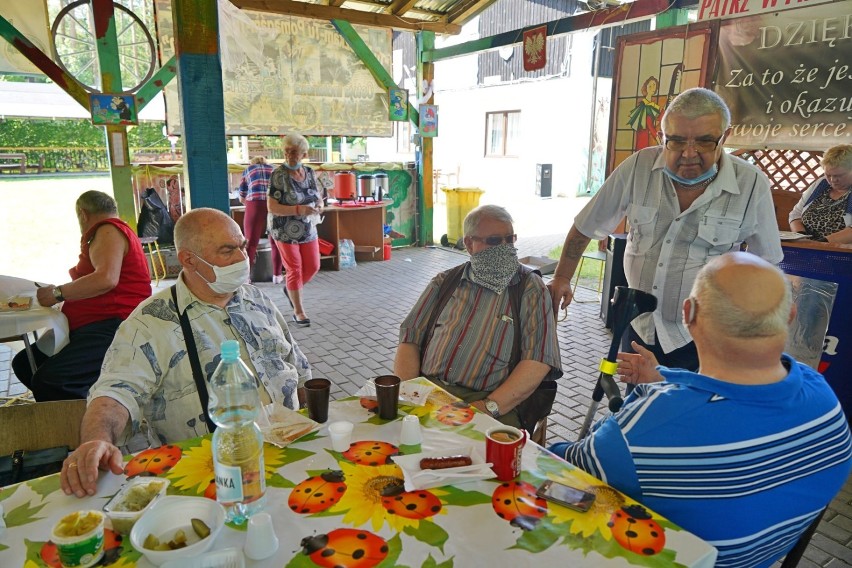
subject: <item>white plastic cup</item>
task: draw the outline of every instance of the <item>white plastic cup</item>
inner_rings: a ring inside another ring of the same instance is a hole
[[[337,421],[332,423],[327,427],[330,435],[333,449],[338,452],[343,452],[349,449],[351,441],[351,437],[354,425],[353,423],[346,421]]]
[[[400,433],[400,445],[418,445],[422,442],[422,438],[420,422],[418,417],[413,415],[408,415],[403,418]]]
[[[262,560],[270,557],[278,550],[279,542],[274,530],[270,513],[262,512],[251,516],[248,523],[246,541],[244,547],[244,551],[247,557],[254,560]]]

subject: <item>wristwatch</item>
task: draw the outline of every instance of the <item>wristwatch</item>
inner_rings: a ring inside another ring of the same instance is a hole
[[[65,299],[62,293],[61,288],[60,286],[57,286],[53,288],[52,293],[54,297],[54,299],[58,302],[63,302]]]
[[[484,403],[486,410],[490,413],[493,418],[499,418],[500,414],[499,407],[497,403],[489,398],[485,398]]]

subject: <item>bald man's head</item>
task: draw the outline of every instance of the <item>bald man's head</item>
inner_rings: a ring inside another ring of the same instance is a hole
[[[698,300],[700,315],[722,336],[746,339],[786,335],[791,314],[792,296],[791,288],[782,271],[756,255],[743,252],[733,252],[715,258],[700,271],[693,286],[691,295]]]
[[[186,250],[196,252],[200,252],[216,238],[220,235],[229,233],[242,234],[239,226],[231,217],[221,211],[210,208],[198,208],[183,214],[175,224],[174,233],[174,240],[177,251]]]

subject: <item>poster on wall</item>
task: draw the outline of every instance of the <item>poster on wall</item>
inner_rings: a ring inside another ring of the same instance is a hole
[[[388,88],[389,112],[389,120],[394,121],[404,121],[408,120],[408,101],[409,95],[407,89],[393,88]]]
[[[420,128],[420,134],[424,137],[438,137],[438,105],[424,105],[419,106]]]
[[[852,141],[852,129],[848,126],[852,118],[852,59],[852,37],[847,26],[852,19],[852,0],[721,21],[717,53],[719,62],[714,90],[728,102],[732,113],[732,132],[725,145],[749,149],[777,149],[824,150],[834,145]]]
[[[226,131],[228,135],[277,135],[295,132],[304,135],[393,136],[393,123],[388,120],[387,89],[377,84],[372,75],[329,21],[241,10],[226,2],[219,2],[220,48],[222,67]],[[390,74],[392,58],[391,31],[387,29],[352,25],[382,65]],[[170,0],[155,0],[157,27],[161,61],[166,61],[176,52]],[[165,88],[168,130],[172,134],[182,134],[177,81],[172,81]]]
[[[609,153],[607,163],[607,175],[626,158],[641,148],[662,144],[662,117],[669,102],[682,91],[692,87],[707,86],[707,69],[712,68],[710,51],[713,29],[710,23],[669,28],[619,37],[616,46],[616,62],[611,109]]]
[[[95,125],[138,125],[137,110],[135,96],[121,93],[115,94],[98,94],[89,94],[89,99],[92,123]]]
[[[543,25],[523,32],[523,67],[525,71],[532,71],[544,68],[546,64],[547,25]]]

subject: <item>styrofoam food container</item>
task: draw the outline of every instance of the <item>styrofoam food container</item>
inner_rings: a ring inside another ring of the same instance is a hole
[[[171,481],[155,477],[137,477],[129,480],[104,507],[104,511],[110,518],[113,530],[127,535],[144,512],[151,508],[158,499],[165,495]],[[160,490],[151,495],[151,499],[140,509],[136,511],[127,511],[126,499],[143,488],[149,488],[153,483],[160,486]]]
[[[146,511],[133,527],[130,534],[131,543],[136,550],[141,552],[152,564],[158,566],[169,560],[194,557],[210,549],[225,523],[225,508],[216,501],[202,497],[166,496],[157,500],[151,509]],[[162,542],[169,542],[178,529],[183,529],[187,537],[188,546],[176,550],[160,551],[145,549],[143,543],[148,535],[152,534]],[[191,518],[202,519],[212,531],[208,537],[201,539],[197,536],[191,525]]]

